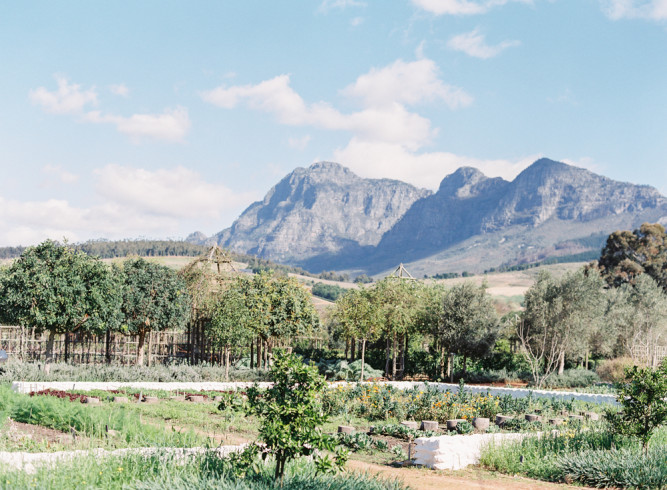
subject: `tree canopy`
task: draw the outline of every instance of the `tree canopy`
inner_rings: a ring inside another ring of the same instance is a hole
[[[35,329],[38,334],[48,330],[50,339],[47,349],[47,358],[50,358],[54,334],[84,330],[91,333],[98,333],[117,326],[120,297],[118,293],[120,288],[118,277],[102,262],[70,247],[47,240],[39,245],[25,249],[20,257],[9,266],[0,276],[0,313],[3,321]]]

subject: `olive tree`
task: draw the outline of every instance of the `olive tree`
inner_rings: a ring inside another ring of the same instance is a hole
[[[581,356],[589,349],[592,334],[597,330],[596,323],[602,320],[604,308],[604,298],[602,292],[602,280],[595,270],[576,270],[558,279],[545,272],[540,273],[536,282],[525,294],[525,311],[521,317],[517,316],[515,323],[523,351],[531,367],[534,383],[540,387],[545,379],[557,369],[559,374],[563,372],[566,355]]]
[[[67,246],[48,240],[36,246],[27,248],[0,276],[0,312],[3,321],[34,329],[36,333],[49,332],[46,357],[47,361],[52,359],[55,334],[83,331],[95,334],[117,327],[121,286],[116,275],[101,261]],[[68,361],[68,339],[66,336],[64,360]]]
[[[493,348],[500,329],[499,320],[490,296],[486,292],[485,285],[478,286],[468,281],[454,286],[445,293],[443,300],[440,320],[438,325],[437,334],[441,345],[445,347],[450,355],[455,354],[463,356],[463,368],[465,374],[468,357],[478,358],[487,355]],[[449,370],[451,377],[451,360]]]
[[[121,331],[127,335],[138,335],[137,365],[143,365],[144,361],[145,339],[147,333],[151,331],[160,331],[172,328],[182,328],[189,318],[190,310],[190,300],[185,281],[169,268],[140,258],[125,260],[120,269],[123,282],[121,311],[122,315]]]
[[[364,369],[366,346],[367,341],[374,341],[379,333],[380,325],[379,309],[374,302],[373,294],[372,290],[361,287],[358,289],[351,289],[337,299],[331,315],[332,319],[336,325],[340,333],[348,339],[361,339],[362,346],[361,349],[361,363],[360,381],[364,381]]]

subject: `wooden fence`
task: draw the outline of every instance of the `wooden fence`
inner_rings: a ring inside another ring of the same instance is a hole
[[[648,366],[655,368],[655,367],[659,366],[663,359],[667,358],[667,346],[661,346],[657,345],[649,346],[641,345],[643,346],[633,346],[631,349],[631,355],[633,360],[642,362]]]
[[[53,362],[64,361],[66,348],[69,362],[80,364],[98,363],[135,364],[137,355],[138,336],[127,336],[116,333],[111,333],[100,335],[90,335],[78,333],[69,333],[55,336],[53,348]],[[220,360],[204,344],[194,349],[190,340],[190,332],[164,331],[162,332],[150,332],[145,338],[145,354],[148,364],[179,361]],[[10,357],[25,361],[45,361],[48,333],[38,335],[31,329],[14,326],[0,326],[0,348],[4,349]],[[200,351],[200,347],[204,347],[204,351]]]

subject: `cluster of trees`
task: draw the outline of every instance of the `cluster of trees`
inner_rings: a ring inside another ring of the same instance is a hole
[[[138,336],[137,364],[144,364],[145,339],[147,332],[194,327],[206,338],[207,344],[223,350],[225,365],[229,368],[231,351],[241,353],[250,350],[252,367],[268,367],[274,344],[289,345],[291,338],[307,334],[319,325],[319,319],[312,305],[308,291],[293,278],[264,272],[252,276],[228,275],[205,260],[196,260],[179,273],[161,265],[138,258],[132,258],[111,266],[79,250],[49,240],[35,247],[29,247],[9,266],[0,270],[0,322],[34,329],[37,334],[48,332],[47,359],[52,358],[54,335],[81,332],[93,335],[115,332]],[[69,336],[65,336],[65,357],[67,361]]]
[[[390,276],[375,284],[373,288],[362,288],[351,290],[337,300],[330,316],[331,325],[336,334],[346,339],[346,358],[349,351],[354,361],[356,344],[360,344],[362,366],[365,359],[367,341],[385,346],[385,374],[393,379],[403,374],[406,359],[409,355],[410,337],[417,336],[427,345],[432,356],[437,356],[441,374],[444,378],[446,363],[448,376],[453,374],[452,363],[454,354],[462,356],[464,369],[468,358],[479,358],[488,354],[493,347],[500,330],[500,322],[491,299],[484,287],[466,283],[446,289],[438,285],[427,285],[418,281]]]
[[[318,282],[312,285],[312,294],[319,297],[326,299],[330,301],[336,301],[340,296],[346,292],[346,289],[341,287],[337,285],[327,284]]]
[[[151,330],[162,330],[184,325],[190,314],[190,302],[185,282],[173,270],[138,258],[127,260],[122,265],[110,267],[100,260],[73,248],[47,241],[35,247],[29,247],[8,267],[0,270],[0,322],[34,329],[37,334],[48,332],[47,359],[52,357],[54,338],[56,334],[83,332],[97,335],[112,331],[139,336],[138,362],[143,363],[144,341],[146,333]],[[69,336],[65,337],[65,359],[68,357]]]

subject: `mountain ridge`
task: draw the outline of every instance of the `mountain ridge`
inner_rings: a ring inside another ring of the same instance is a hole
[[[343,166],[333,162],[318,162],[307,168],[299,167],[280,180],[266,195],[264,199],[251,204],[230,227],[207,239],[237,252],[248,253],[317,271],[326,269],[377,274],[400,262],[412,264],[415,270],[436,273],[443,267],[473,271],[485,268],[521,262],[537,256],[553,257],[568,252],[581,253],[582,246],[572,244],[588,235],[610,233],[618,228],[639,226],[641,220],[664,221],[667,214],[667,199],[651,186],[618,182],[585,169],[541,157],[511,181],[488,177],[474,167],[462,167],[443,178],[436,192],[418,188],[400,181],[388,179],[364,179]],[[478,248],[475,255],[458,248],[466,242],[471,249]]]

